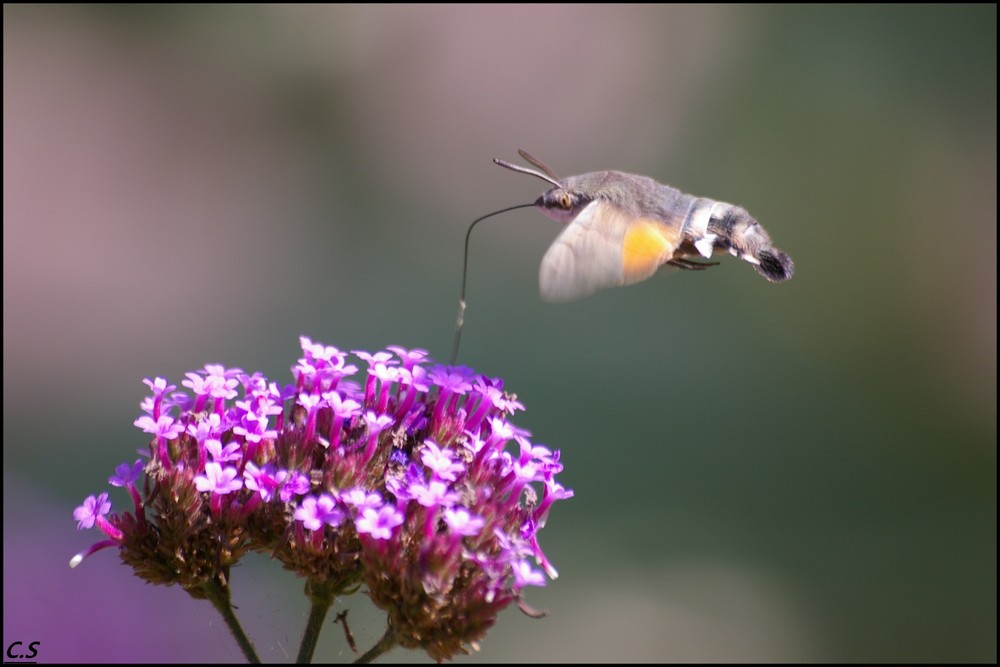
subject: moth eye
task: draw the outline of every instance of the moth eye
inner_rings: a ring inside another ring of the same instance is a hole
[[[564,192],[559,194],[557,201],[558,206],[563,209],[568,210],[572,208],[572,197],[567,193]]]

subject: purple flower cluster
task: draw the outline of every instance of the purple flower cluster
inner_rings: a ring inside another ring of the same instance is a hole
[[[431,365],[424,351],[392,347],[374,354],[354,352],[355,364],[346,352],[302,338],[302,356],[292,370],[296,382],[283,388],[259,375],[213,365],[186,375],[182,392],[162,378],[145,381],[151,391],[135,424],[150,436],[148,460],[119,466],[109,482],[130,492],[135,511],[112,514],[107,493],[87,498],[73,513],[81,529],[97,526],[108,537],[74,559],[73,565],[100,548],[115,546],[137,575],[153,583],[178,584],[201,598],[209,585],[228,584],[229,568],[250,550],[268,553],[308,580],[307,588],[350,593],[362,582],[374,603],[386,611],[394,644],[426,650],[433,659],[444,660],[475,645],[493,624],[499,611],[520,597],[523,588],[557,575],[538,545],[538,534],[554,501],[573,496],[554,479],[562,469],[558,453],[531,442],[527,432],[513,425],[507,417],[524,406],[504,391],[502,381],[475,374],[469,368]],[[367,365],[367,375],[359,373],[358,361]]]

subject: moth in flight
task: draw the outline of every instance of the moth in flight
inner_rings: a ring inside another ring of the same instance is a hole
[[[647,177],[615,171],[593,172],[561,179],[548,166],[521,149],[518,154],[535,168],[531,169],[494,158],[495,164],[539,178],[554,186],[533,202],[493,212],[473,222],[466,237],[466,254],[453,360],[456,355],[464,314],[469,234],[476,223],[488,217],[517,208],[533,206],[549,217],[567,225],[543,256],[539,276],[540,294],[545,301],[562,302],[579,299],[604,288],[628,285],[650,278],[662,265],[687,270],[703,270],[718,264],[701,260],[728,253],[751,264],[762,277],[777,284],[792,277],[795,268],[790,256],[774,247],[767,232],[743,207],[685,193]]]
[[[570,301],[587,296],[602,288],[632,284],[649,278],[663,265],[692,270],[702,270],[717,264],[695,261],[725,252],[751,263],[760,275],[772,282],[781,282],[793,276],[794,265],[788,255],[773,247],[769,235],[744,208],[711,199],[689,195],[647,177],[615,171],[594,172],[560,179],[543,163],[522,150],[518,153],[538,170],[529,169],[500,160],[493,161],[506,168],[533,175],[554,185],[532,204],[547,216],[567,225],[543,257],[540,270],[540,289],[542,298],[548,301]]]

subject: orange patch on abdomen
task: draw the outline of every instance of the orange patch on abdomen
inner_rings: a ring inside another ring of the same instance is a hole
[[[630,284],[650,277],[660,266],[671,258],[679,243],[680,233],[658,221],[646,218],[640,218],[630,224],[625,232],[621,256],[624,284]]]

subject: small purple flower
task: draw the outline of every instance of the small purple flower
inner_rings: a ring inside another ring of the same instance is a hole
[[[137,459],[133,465],[123,463],[116,467],[115,474],[108,478],[108,483],[113,486],[126,488],[132,500],[136,513],[137,520],[142,524],[145,520],[145,511],[142,500],[136,485],[145,468],[145,464],[141,459]]]
[[[342,397],[337,391],[323,393],[322,397],[327,400],[327,405],[332,409],[334,416],[344,419],[349,419],[361,414],[362,407],[360,403],[351,399]]]
[[[341,498],[344,502],[355,507],[359,513],[366,509],[379,509],[383,504],[383,499],[377,492],[367,492],[364,488],[356,487],[341,493]]]
[[[313,411],[319,404],[322,398],[318,395],[313,395],[305,393],[299,393],[298,400],[299,404],[308,411]]]
[[[205,467],[205,473],[194,477],[195,486],[199,492],[210,492],[216,495],[225,495],[240,490],[243,486],[243,481],[237,478],[238,473],[235,467],[223,468],[218,462],[208,462]]]
[[[366,361],[369,365],[370,369],[378,364],[385,364],[391,362],[392,358],[392,354],[382,351],[371,354],[365,351],[355,350],[353,354]]]
[[[409,491],[413,499],[421,505],[425,507],[448,507],[458,502],[460,497],[458,493],[452,490],[443,480],[433,479],[427,483],[415,483],[410,485]]]
[[[424,447],[421,454],[421,460],[428,469],[439,479],[452,482],[457,479],[457,475],[464,471],[465,467],[462,463],[453,461],[452,456],[449,450],[442,449],[435,443],[429,439],[424,441]]]
[[[203,442],[208,439],[213,437],[217,438],[223,432],[222,417],[216,413],[212,413],[188,425],[187,429],[187,433],[193,437],[199,442]]]
[[[308,337],[300,336],[300,343],[304,354],[311,359],[338,367],[343,364],[344,354],[334,346],[325,346],[319,343],[313,343]]]
[[[227,369],[221,365],[207,365],[204,367],[206,375],[206,381],[209,389],[208,394],[214,398],[227,400],[231,400],[238,395],[237,387],[239,386],[239,382],[235,377],[243,372],[239,369]]]
[[[144,379],[144,383],[148,385],[153,392],[153,396],[148,397],[150,401],[148,405],[144,402],[142,406],[145,411],[148,406],[148,412],[154,420],[159,419],[166,399],[166,395],[176,389],[176,385],[169,385],[165,379],[157,376],[154,380]]]
[[[134,464],[130,465],[125,462],[116,467],[114,475],[108,478],[108,482],[113,486],[120,487],[134,486],[136,481],[138,480],[144,469],[145,465],[142,461],[137,459]]]
[[[166,465],[170,464],[168,457],[168,442],[178,437],[184,430],[183,426],[167,415],[161,415],[155,420],[147,414],[135,420],[134,425],[140,428],[145,432],[153,434],[157,444],[157,448],[161,461]]]
[[[377,540],[386,540],[391,537],[393,528],[403,523],[404,517],[396,508],[390,505],[386,505],[379,509],[365,508],[355,523],[356,528],[359,534],[367,534]]]
[[[379,440],[379,434],[393,423],[393,419],[390,415],[378,414],[371,410],[367,410],[364,416],[364,420],[368,428],[368,440],[360,460],[363,464],[367,464],[372,458]]]
[[[175,421],[171,416],[163,415],[155,420],[152,417],[144,415],[134,421],[134,425],[146,432],[167,440],[171,440],[179,436],[184,430],[183,426]]]
[[[294,513],[294,519],[301,522],[306,529],[314,531],[321,529],[325,524],[334,527],[339,526],[346,516],[337,506],[336,500],[329,494],[323,494],[319,497],[307,496],[302,499],[301,505]]]
[[[464,508],[459,507],[455,508],[446,508],[443,513],[443,519],[453,532],[463,536],[470,536],[478,534],[485,525],[485,520],[471,514]]]
[[[279,497],[281,501],[286,503],[291,501],[293,497],[305,495],[310,491],[311,485],[309,477],[300,472],[296,471],[291,473],[289,477],[279,493]]]
[[[429,373],[429,378],[432,383],[437,386],[444,392],[464,394],[472,388],[472,386],[468,379],[469,375],[463,372],[461,368],[439,366],[432,369]]]
[[[392,457],[397,459],[396,466],[400,472],[392,475],[386,480],[386,489],[400,501],[408,501],[414,499],[411,487],[424,484],[424,474],[418,465],[414,463],[407,463],[403,460],[402,455],[396,455]]]
[[[463,442],[463,446],[474,455],[478,454],[487,443],[480,436],[480,431],[476,430],[475,432],[466,431],[465,435],[467,436]]]
[[[276,493],[288,476],[287,470],[276,470],[272,464],[266,464],[262,468],[257,466],[252,462],[248,462],[243,473],[245,486],[252,491],[257,491],[263,501],[268,502],[274,497]]]
[[[238,425],[233,427],[233,433],[242,436],[247,442],[254,443],[259,443],[265,439],[272,439],[277,437],[277,431],[273,430],[268,430],[269,419],[266,414],[261,414],[251,411],[247,411],[241,417]]]
[[[378,414],[371,410],[370,410],[365,413],[364,418],[369,430],[369,435],[376,435],[380,433],[393,423],[393,420],[391,416],[382,414]]]
[[[322,397],[332,411],[332,417],[328,439],[328,446],[335,450],[340,446],[341,430],[344,423],[359,415],[363,409],[360,402],[342,396],[338,391],[322,392]]]
[[[153,391],[154,397],[161,397],[176,389],[176,385],[169,385],[166,379],[157,376],[153,381],[148,378],[144,378],[143,382]]]
[[[399,376],[399,368],[382,363],[376,363],[369,371],[371,375],[372,375],[382,383],[391,383],[396,381]]]
[[[83,505],[77,507],[74,511],[73,516],[78,522],[78,530],[83,530],[92,528],[100,517],[102,517],[110,512],[111,506],[107,493],[102,493],[96,497],[92,495],[85,499]]]
[[[545,575],[541,572],[534,569],[527,561],[519,560],[512,563],[512,571],[515,579],[514,588],[519,589],[529,586],[545,586],[546,582]]]
[[[187,379],[181,382],[182,386],[186,387],[192,391],[197,396],[208,396],[210,389],[210,384],[206,378],[199,374],[194,372],[190,372],[186,374]]]
[[[221,440],[212,438],[205,440],[204,445],[207,453],[211,456],[213,461],[220,464],[225,462],[238,461],[242,460],[242,447],[240,443],[236,442],[232,442],[223,448]]]
[[[545,492],[542,500],[532,515],[533,520],[541,527],[545,525],[549,509],[556,500],[562,500],[572,498],[574,494],[573,490],[566,489],[552,478],[546,480],[545,485]]]
[[[374,379],[378,380],[379,389],[375,403],[375,410],[379,412],[385,411],[388,404],[390,393],[390,387],[400,379],[401,375],[401,369],[384,363],[375,363],[369,370],[369,380]]]
[[[528,439],[531,434],[527,431],[517,427],[513,424],[501,418],[495,418],[491,420],[491,427],[494,431],[494,435],[503,440],[508,440],[513,439],[518,443],[521,448],[530,448],[530,443]]]
[[[396,354],[403,363],[404,368],[409,370],[427,358],[428,352],[419,348],[410,350],[397,346],[389,345],[387,349]]]

